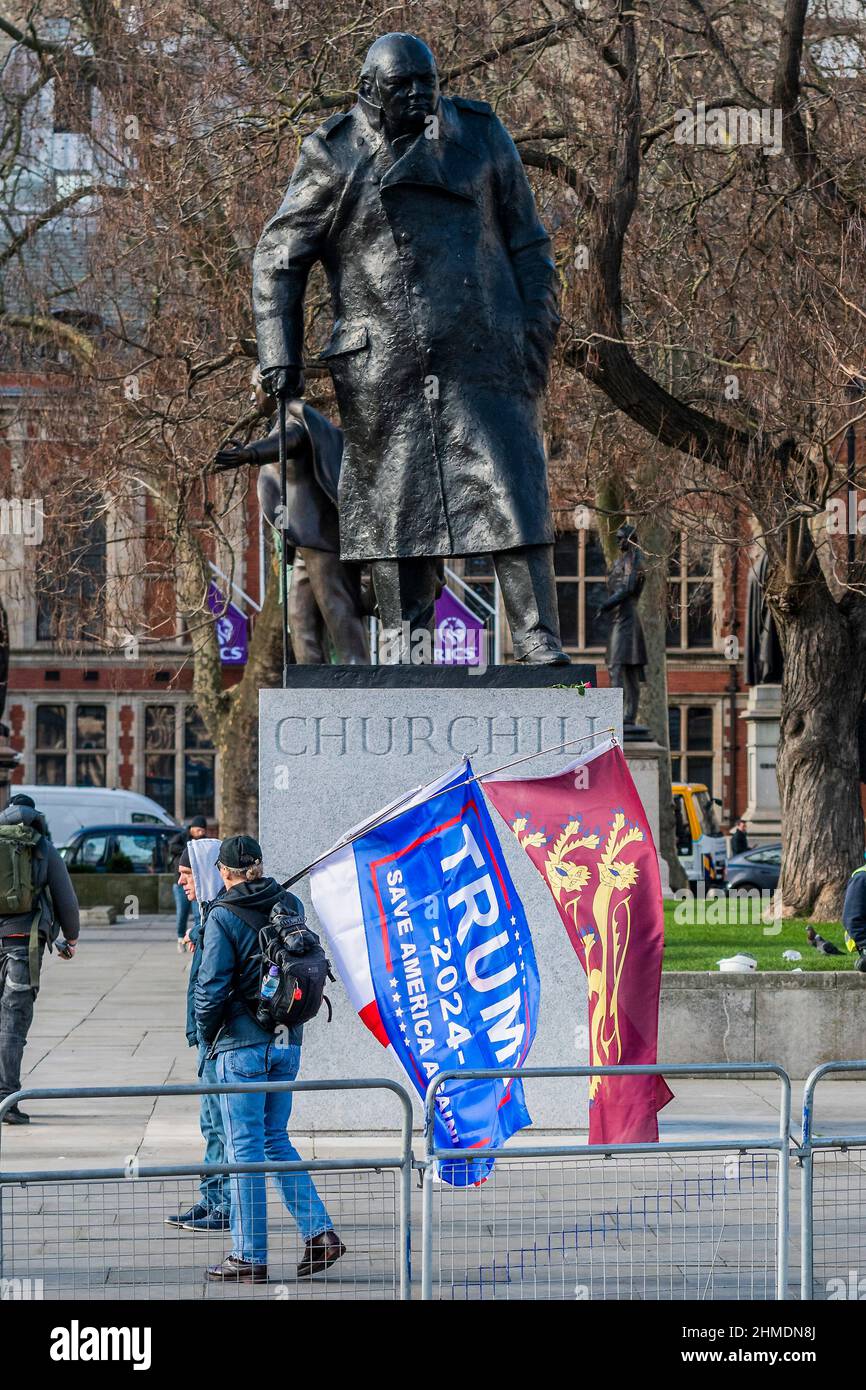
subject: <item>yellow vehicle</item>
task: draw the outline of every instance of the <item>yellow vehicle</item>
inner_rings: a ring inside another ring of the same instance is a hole
[[[715,806],[722,804],[713,798],[706,785],[675,783],[672,787],[673,803],[678,857],[692,888],[703,882],[705,889],[713,888],[724,889],[726,876],[727,851],[725,839],[720,829]]]

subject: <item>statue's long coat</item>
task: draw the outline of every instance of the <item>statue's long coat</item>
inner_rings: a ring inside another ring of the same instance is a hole
[[[645,680],[645,669],[648,659],[643,630],[638,609],[638,602],[646,581],[646,574],[642,560],[634,549],[619,555],[611,566],[607,578],[609,600],[615,600],[618,606],[613,608],[607,642],[606,663],[608,669],[616,665],[636,666],[640,668],[640,680]]]
[[[349,559],[471,554],[551,541],[553,536],[539,413],[557,321],[551,249],[515,146],[491,108],[484,103],[442,98],[432,140],[422,133],[396,156],[360,105],[332,118],[305,140],[282,206],[263,232],[254,262],[254,305],[261,367],[300,365],[303,351],[303,298],[310,268],[321,260],[330,284],[335,325],[322,355],[333,377],[345,439],[339,496],[342,555]]]

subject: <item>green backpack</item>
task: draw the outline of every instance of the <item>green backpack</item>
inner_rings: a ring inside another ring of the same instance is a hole
[[[16,824],[0,824],[0,917],[34,913],[38,894],[35,879],[33,852],[41,837],[39,831],[32,827],[20,823]]]
[[[40,956],[38,942],[38,929],[41,913],[34,863],[34,851],[41,838],[41,832],[31,825],[17,824],[0,824],[0,916],[26,916],[30,917],[28,957],[31,987],[38,987],[40,972]]]

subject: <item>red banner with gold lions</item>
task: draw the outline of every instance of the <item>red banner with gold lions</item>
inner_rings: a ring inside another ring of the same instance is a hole
[[[571,942],[587,977],[589,996],[589,1065],[649,1064],[657,1061],[658,1014],[663,945],[663,911],[657,855],[646,815],[620,747],[611,738],[555,776],[512,780],[483,780],[484,791],[547,882]],[[594,1077],[590,1078],[590,1143],[652,1142],[658,1140],[658,1112],[674,1096],[661,1076]]]

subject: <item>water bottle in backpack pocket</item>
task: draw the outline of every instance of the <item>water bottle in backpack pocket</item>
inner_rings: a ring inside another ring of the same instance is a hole
[[[262,962],[262,983],[255,1009],[256,1022],[267,1032],[308,1022],[318,1013],[324,999],[330,1021],[332,1013],[330,1002],[324,992],[328,980],[334,980],[329,961],[316,934],[307,927],[304,918],[287,907],[285,903],[279,902],[273,907],[267,924],[259,933]]]
[[[265,1000],[270,1000],[276,993],[279,986],[279,969],[275,966],[271,966],[263,979],[260,993],[260,997]]]

